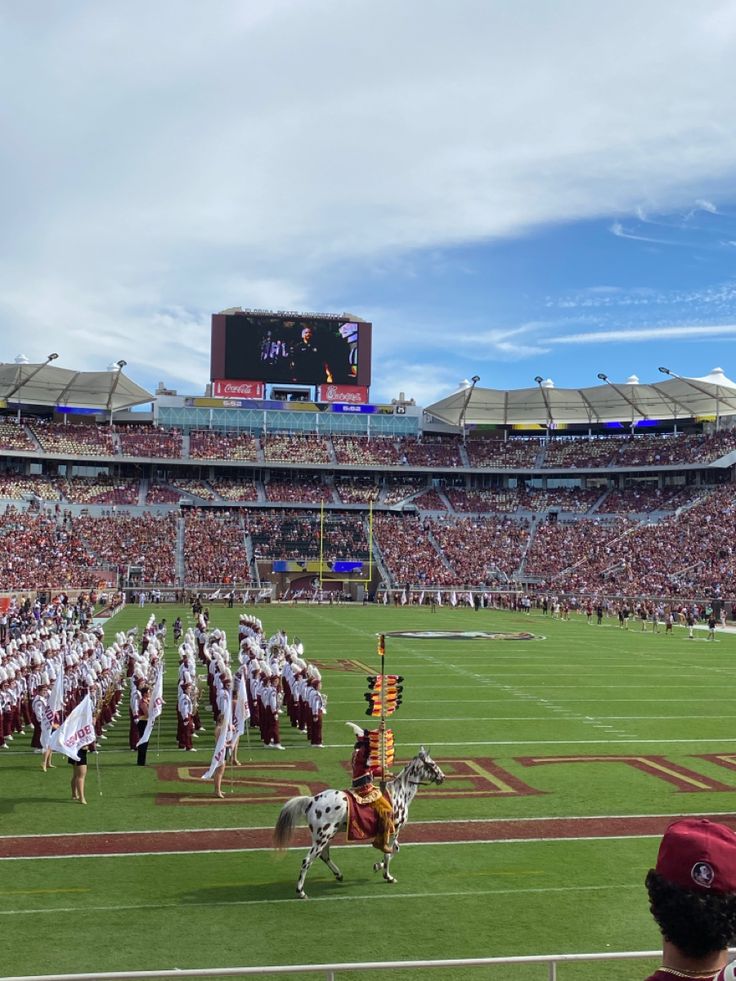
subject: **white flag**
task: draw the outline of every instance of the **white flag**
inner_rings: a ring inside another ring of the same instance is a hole
[[[235,708],[235,715],[234,719],[237,735],[242,736],[245,730],[246,724],[250,717],[250,713],[247,700],[245,682],[244,677],[241,675],[237,693]]]
[[[451,593],[450,600],[451,605],[454,607],[457,605],[457,595],[455,590],[454,589]]]
[[[437,604],[438,606],[442,606],[442,595],[441,591],[437,591]]]
[[[159,668],[157,676],[154,683],[152,697],[150,702],[147,723],[143,734],[136,744],[136,748],[149,741],[156,718],[161,714],[163,703],[163,669]]]
[[[474,599],[473,595],[471,591],[468,591],[466,595],[467,599],[467,602],[470,607],[474,607],[475,605]]]
[[[243,597],[243,606],[247,606],[250,600],[250,591],[246,590]]]
[[[53,714],[62,713],[64,706],[64,663],[62,658],[60,662],[56,666],[56,676],[49,700],[48,707]]]
[[[55,716],[48,703],[45,703],[43,707],[43,718],[41,722],[41,744],[43,749],[48,749],[49,743],[53,733],[53,724]]]
[[[424,604],[425,596],[425,592],[426,591],[422,590],[419,597],[418,604],[420,606]]]
[[[401,597],[401,604],[406,606],[407,602],[407,595],[406,590],[405,588],[402,592]]]
[[[383,600],[383,604],[386,605],[388,604],[388,592],[387,589],[384,593]]]
[[[63,753],[76,762],[80,761],[77,753],[79,749],[94,741],[95,737],[92,703],[89,695],[86,695],[70,714],[60,727],[54,732],[49,741],[49,746],[53,751]]]
[[[230,692],[226,691],[224,692],[223,719],[210,766],[206,773],[202,777],[203,780],[211,778],[218,767],[225,762],[228,738],[231,732],[231,704],[232,700]]]

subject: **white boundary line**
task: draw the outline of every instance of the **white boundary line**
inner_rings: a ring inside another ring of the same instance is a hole
[[[415,825],[498,824],[512,823],[557,821],[564,822],[638,820],[670,818],[683,818],[684,811],[675,812],[639,813],[634,814],[552,815],[520,817],[468,818],[422,820],[411,823]],[[258,831],[273,831],[272,824],[268,826],[201,828],[181,828],[126,831],[64,832],[22,835],[1,835],[0,841],[44,838],[107,837],[119,835],[133,835],[219,833],[234,833]],[[687,811],[687,817],[736,816],[736,810],[719,811],[713,810],[699,811]]]

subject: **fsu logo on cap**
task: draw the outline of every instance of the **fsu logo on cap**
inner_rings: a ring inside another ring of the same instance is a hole
[[[698,862],[693,867],[691,871],[691,876],[695,884],[702,888],[709,888],[712,886],[715,876],[712,866],[706,862]]]

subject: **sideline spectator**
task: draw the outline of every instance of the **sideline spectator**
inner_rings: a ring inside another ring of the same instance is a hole
[[[729,945],[736,939],[736,834],[728,827],[703,819],[689,818],[675,822],[669,826],[660,844],[656,867],[647,873],[646,884],[652,914],[660,929],[663,939],[663,963],[646,981],[670,981],[674,978],[695,978],[714,981],[727,962]]]

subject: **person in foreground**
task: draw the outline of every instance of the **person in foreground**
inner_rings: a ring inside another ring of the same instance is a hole
[[[726,826],[698,818],[687,818],[669,825],[660,845],[656,867],[648,872],[646,882],[651,912],[663,936],[663,964],[645,981],[670,981],[674,978],[701,979],[705,981],[729,981],[735,977],[727,966],[728,948],[736,937],[736,833]]]

